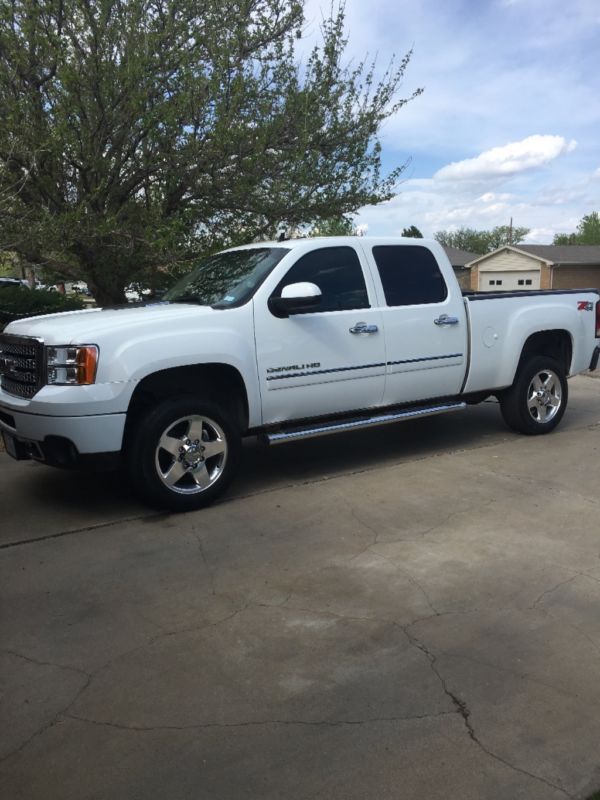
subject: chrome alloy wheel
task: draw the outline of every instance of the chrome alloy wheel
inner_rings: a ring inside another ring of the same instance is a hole
[[[554,418],[561,408],[562,400],[562,391],[560,379],[553,370],[546,369],[537,373],[533,378],[529,386],[527,396],[527,405],[530,417],[537,423],[548,423]]]
[[[194,415],[180,418],[168,426],[161,435],[155,453],[155,462],[157,473],[163,483],[170,491],[188,495],[201,493],[215,484],[221,476],[225,467],[228,452],[227,441],[222,428],[213,420],[204,416]]]

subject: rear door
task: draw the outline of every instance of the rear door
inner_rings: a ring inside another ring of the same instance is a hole
[[[459,394],[466,371],[468,338],[465,307],[462,296],[456,287],[449,289],[433,252],[423,245],[382,244],[366,247],[368,255],[374,263],[373,274],[379,277],[383,320],[385,330],[387,371],[384,405],[389,405]]]
[[[255,331],[258,369],[264,424],[368,408],[382,404],[385,378],[385,349],[381,310],[376,307],[374,285],[361,248],[348,245],[313,249],[298,258],[270,294],[262,293],[255,297]],[[268,307],[268,296],[280,296],[283,287],[298,282],[312,282],[321,289],[321,303],[315,308],[283,318],[276,317]]]

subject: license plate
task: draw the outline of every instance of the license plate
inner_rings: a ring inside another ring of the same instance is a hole
[[[16,440],[9,434],[2,432],[2,436],[5,448],[7,453],[13,458],[18,459]]]

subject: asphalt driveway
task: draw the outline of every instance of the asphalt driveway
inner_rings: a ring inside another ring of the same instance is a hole
[[[179,516],[153,513],[137,504],[118,477],[63,473],[0,456],[0,720],[0,796],[12,799],[240,800],[244,798],[449,800],[585,798],[600,786],[600,381],[582,376],[571,381],[571,405],[557,433],[535,439],[506,432],[495,404],[487,403],[459,414],[265,450],[248,443],[243,475],[225,500],[205,511]]]

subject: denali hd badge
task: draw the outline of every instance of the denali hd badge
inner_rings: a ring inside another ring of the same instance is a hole
[[[287,372],[300,372],[304,371],[308,369],[315,369],[321,366],[321,362],[312,362],[310,363],[289,365],[278,367],[273,367],[267,368],[267,374]]]

